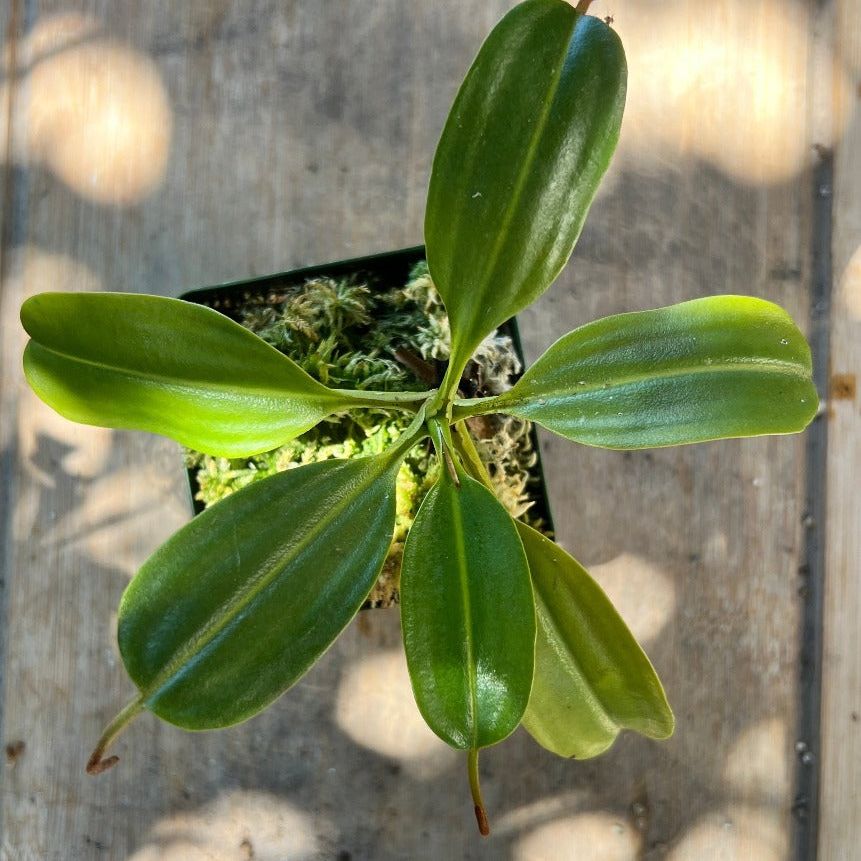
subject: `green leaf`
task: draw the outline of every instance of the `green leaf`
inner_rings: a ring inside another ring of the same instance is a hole
[[[119,645],[128,673],[141,691],[144,705],[163,719],[190,730],[229,726],[253,716],[299,679],[322,654],[353,617],[375,583],[389,547],[395,523],[395,483],[403,448],[372,457],[327,461],[286,471],[248,486],[203,512],[176,534],[148,560],[126,590],[119,607]]]
[[[424,500],[406,541],[401,579],[401,615],[405,649],[414,693],[421,712],[432,730],[454,748],[475,749],[501,741],[518,726],[527,704],[532,681],[535,641],[535,612],[526,558],[512,519],[491,492],[464,474],[459,475],[459,487],[446,470]]]
[[[249,455],[274,448],[317,424],[322,418],[351,404],[308,376],[299,366],[238,324],[211,309],[179,300],[145,295],[46,293],[31,297],[21,308],[21,321],[31,338],[24,355],[25,376],[36,394],[63,416],[78,422],[116,428],[138,429],[163,434],[200,451],[229,457]]]
[[[483,401],[460,401],[455,416],[501,411],[531,420],[571,440],[593,446],[620,449],[668,446],[723,438],[798,432],[815,416],[819,400],[811,378],[811,355],[806,341],[785,311],[770,302],[743,296],[714,296],[655,310],[608,317],[577,329],[557,341],[506,394]]]
[[[662,739],[671,736],[675,722],[662,687],[652,665],[604,593],[581,566],[559,546],[525,524],[516,523],[527,556],[534,587],[538,625],[534,682],[529,704],[523,719],[524,728],[544,747],[563,757],[590,758],[606,750],[622,729],[632,729],[648,737]]]
[[[508,13],[488,36],[457,95],[435,155],[426,211],[425,238],[430,272],[446,306],[451,321],[453,341],[452,366],[462,366],[483,337],[546,290],[570,256],[599,183],[616,146],[625,99],[626,66],[623,48],[616,34],[603,21],[579,13],[565,0],[526,0]]]

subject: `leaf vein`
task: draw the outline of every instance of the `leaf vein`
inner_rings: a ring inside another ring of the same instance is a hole
[[[200,658],[205,648],[225,629],[281,574],[292,558],[297,559],[311,547],[324,531],[332,525],[354,502],[354,498],[369,488],[380,476],[369,469],[366,476],[354,486],[357,492],[345,497],[330,507],[325,515],[319,518],[299,542],[292,544],[267,567],[262,569],[236,592],[234,597],[212,621],[178,648],[173,659],[140,691],[147,702],[178,675],[186,664],[195,658]]]
[[[452,495],[453,506],[452,527],[454,544],[456,549],[459,582],[465,625],[464,631],[467,671],[466,675],[469,701],[470,716],[471,748],[477,747],[478,725],[478,707],[475,671],[475,650],[473,624],[469,588],[469,583],[462,509],[457,496],[460,490],[450,485],[448,490]]]
[[[237,390],[235,383],[205,380],[190,376],[182,377],[171,377],[162,373],[141,371],[69,354],[48,346],[33,339],[34,344],[47,353],[67,361],[138,381],[176,390],[191,389],[195,394],[208,388],[236,394]],[[276,396],[282,399],[285,394],[295,397],[297,393],[276,387],[247,386],[243,384],[240,392],[267,397]],[[314,396],[318,398],[326,393],[326,389],[310,377],[306,380],[300,378],[300,382],[307,385],[310,381],[313,387],[323,389],[323,393],[315,391]],[[297,366],[296,371],[305,374]]]

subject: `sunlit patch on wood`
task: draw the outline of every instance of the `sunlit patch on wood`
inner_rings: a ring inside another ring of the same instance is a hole
[[[152,828],[143,846],[131,855],[127,861],[234,861],[251,858],[299,861],[321,856],[320,838],[334,838],[333,829],[319,816],[312,818],[281,799],[261,792],[233,791],[222,795],[198,809],[174,814],[158,821]]]
[[[852,255],[839,280],[838,297],[839,308],[851,318],[855,320],[861,321],[861,244]]]
[[[672,617],[676,606],[676,593],[674,584],[668,575],[649,561],[631,553],[623,553],[607,562],[592,566],[588,570],[602,588],[627,624],[636,639],[642,643],[648,643],[658,637]]]
[[[10,50],[6,50],[7,81],[27,98],[22,104],[26,133],[13,141],[12,159],[24,165],[43,164],[78,195],[102,204],[130,205],[150,195],[163,180],[168,160],[172,131],[172,113],[166,89],[156,66],[145,54],[106,36],[95,20],[67,14],[40,21],[16,51],[14,69]]]
[[[723,773],[724,778],[740,797],[752,802],[782,804],[791,790],[792,771],[795,755],[785,719],[775,717],[763,720],[746,729],[735,742],[726,757]]]
[[[797,133],[808,111],[810,7],[793,0],[766,0],[753,6],[744,0],[724,0],[718,3],[628,4],[615,10],[615,25],[627,48],[630,72],[628,100],[619,151],[667,164],[681,155],[704,160],[732,178],[749,185],[769,185],[789,180],[810,165],[814,156],[806,135]],[[832,78],[836,113],[827,138],[817,142],[830,148],[843,135],[853,108],[848,74],[840,59],[832,54],[825,58]]]
[[[780,861],[788,856],[789,831],[786,826],[787,812],[781,807],[763,810],[733,805],[724,811],[705,816],[683,835],[666,857],[670,861],[703,861],[707,859],[755,859],[759,861]]]
[[[578,861],[633,861],[641,857],[642,838],[623,814],[615,815],[608,812],[590,812],[562,818],[540,826],[516,842],[512,857],[517,861],[567,861],[576,857]]]
[[[452,750],[428,728],[416,706],[409,680],[404,652],[400,649],[376,654],[355,662],[346,669],[338,694],[335,715],[338,726],[358,744],[382,754],[403,761],[417,776],[426,777],[439,773],[459,762],[458,754]]]

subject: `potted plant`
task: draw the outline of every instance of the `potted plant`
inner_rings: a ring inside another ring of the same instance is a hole
[[[277,473],[231,494],[192,520],[151,556],[131,582],[120,603],[118,637],[123,661],[139,692],[107,727],[86,768],[96,774],[117,761],[105,751],[131,719],[145,709],[187,730],[221,728],[249,718],[288,689],[330,645],[366,600],[383,565],[395,524],[395,489],[400,465],[414,447],[430,440],[442,466],[404,542],[400,587],[404,643],[415,698],[430,727],[453,747],[464,750],[479,829],[489,833],[478,781],[478,754],[523,724],[539,743],[562,756],[589,757],[604,751],[624,727],[661,739],[673,732],[673,715],[651,664],[602,592],[572,556],[504,509],[464,423],[477,417],[501,413],[532,421],[577,443],[619,449],[675,445],[728,437],[801,431],[818,409],[808,345],[786,312],[751,296],[717,296],[588,323],[561,338],[509,389],[487,398],[460,390],[463,373],[483,338],[545,291],[567,261],[617,141],[627,87],[624,51],[610,25],[561,0],[526,0],[502,18],[482,47],[456,98],[436,152],[428,195],[425,236],[429,273],[447,311],[452,347],[440,384],[417,392],[325,386],[254,334],[214,310],[177,300],[146,296],[41,294],[24,303],[21,320],[31,337],[24,359],[26,377],[40,398],[77,422],[153,431],[215,456],[244,457],[278,447],[336,414],[365,410],[402,411],[410,420],[380,452],[349,460],[332,459]]]
[[[430,279],[423,246],[191,291],[179,297],[215,309],[235,320],[289,357],[318,382],[356,390],[382,388],[391,392],[421,391],[439,385],[450,351],[450,332],[444,305]],[[271,451],[243,458],[225,458],[187,449],[186,458],[193,509],[197,514],[231,493],[278,472],[334,457],[351,458],[379,452],[409,425],[409,413],[382,409],[368,409],[328,418],[309,431]],[[511,416],[498,415],[469,418],[466,426],[492,480],[495,494],[511,514],[552,537],[552,525],[533,423]],[[429,440],[411,450],[401,464],[396,486],[396,523],[391,545],[378,579],[363,607],[389,607],[399,602],[399,578],[405,537],[428,490],[436,481],[439,464]],[[470,395],[493,396],[507,390],[519,377],[524,363],[516,321],[508,320],[483,340],[466,367],[460,389]]]

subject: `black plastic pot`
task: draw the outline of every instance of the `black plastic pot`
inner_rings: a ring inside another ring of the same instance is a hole
[[[286,287],[302,283],[310,279],[328,276],[336,278],[352,275],[369,280],[369,284],[384,289],[406,285],[411,268],[425,259],[424,245],[411,248],[304,268],[261,277],[193,290],[181,295],[181,299],[210,307],[238,321],[240,310],[251,300],[269,295],[275,296]],[[553,527],[536,434],[533,427],[531,437],[538,458],[532,472],[538,480],[534,511],[544,522],[550,531]],[[522,365],[525,365],[516,319],[512,318],[500,326],[500,331],[510,337]],[[203,503],[195,498],[199,488],[194,470],[188,470],[188,476],[192,507],[195,515],[203,510]]]

